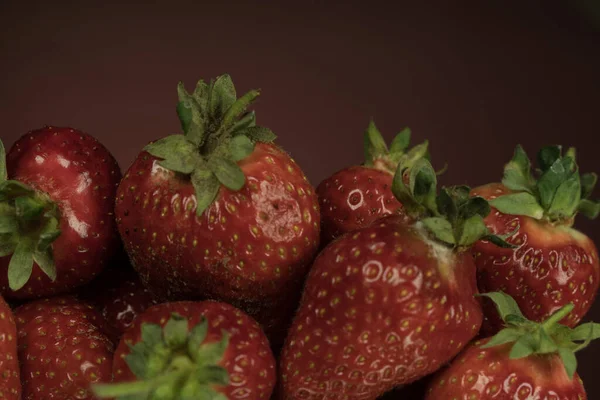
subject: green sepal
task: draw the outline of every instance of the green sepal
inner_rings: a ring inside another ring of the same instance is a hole
[[[17,236],[13,234],[0,234],[0,257],[7,256],[11,254],[15,251],[18,240]]]
[[[395,136],[390,145],[389,152],[391,154],[403,154],[408,148],[410,143],[411,137],[411,128],[406,127]]]
[[[18,181],[12,180],[6,180],[0,183],[0,202],[8,201],[13,200],[18,197],[27,196],[32,196],[35,194],[34,190],[30,187]]]
[[[364,157],[365,165],[369,166],[373,166],[376,159],[380,158],[388,154],[388,148],[383,137],[381,133],[376,126],[372,119],[364,133],[363,137],[364,145]]]
[[[33,257],[33,252],[35,248],[35,243],[27,238],[21,238],[18,242],[12,255],[8,268],[8,276],[9,286],[12,291],[16,291],[22,288],[28,281],[32,273],[34,260]]]
[[[230,144],[230,151],[231,157],[233,161],[237,161],[242,160],[251,154],[254,150],[255,145],[247,136],[243,135],[239,135],[232,138]]]
[[[562,184],[572,178],[574,174],[579,175],[575,169],[575,162],[570,158],[564,158],[562,159],[557,159],[539,178],[537,184],[537,189],[539,193],[539,200],[540,204],[545,210],[549,210]],[[580,194],[580,186],[576,186],[576,190],[578,197]],[[577,179],[576,183],[579,184],[579,180]],[[562,195],[567,195],[563,191]]]
[[[255,142],[263,142],[268,143],[272,142],[276,139],[276,135],[269,129],[264,127],[256,126],[252,126],[243,131],[242,132],[252,140]]]
[[[458,244],[462,246],[469,246],[484,237],[489,233],[488,229],[485,224],[483,217],[478,214],[476,214],[464,220],[458,241]]]
[[[21,196],[14,199],[15,208],[17,217],[26,221],[31,221],[39,218],[43,214],[45,207],[43,203],[32,197],[28,196]]]
[[[597,183],[598,179],[598,175],[595,173],[586,173],[581,175],[580,179],[581,185],[581,199],[588,199],[591,195]]]
[[[240,133],[243,133],[250,128],[256,126],[256,117],[254,111],[248,111],[232,126],[231,131],[233,136],[234,136]],[[267,128],[263,128],[268,130],[272,135],[273,139],[269,140],[271,141],[275,139],[275,134]]]
[[[540,171],[544,172],[550,169],[555,163],[555,162],[561,158],[562,147],[557,145],[552,145],[541,148],[538,152],[537,157],[537,161]]]
[[[196,215],[201,216],[206,209],[211,205],[219,193],[220,187],[220,183],[214,173],[207,169],[196,169],[191,176],[191,181],[195,190],[196,202]]]
[[[196,348],[194,357],[192,358],[197,360],[202,365],[212,365],[216,364],[221,361],[227,348],[229,344],[229,335],[227,331],[222,331],[222,339],[217,342],[207,343],[200,347]]]
[[[600,202],[597,202],[586,199],[582,199],[579,205],[578,211],[589,219],[593,219],[597,218],[600,213]]]
[[[1,139],[0,141],[0,184],[8,179],[8,177],[6,163],[6,149]]]
[[[245,176],[238,164],[228,159],[218,156],[214,156],[209,160],[208,165],[210,169],[217,178],[219,182],[229,189],[235,191],[241,190],[245,183]]]
[[[259,96],[260,92],[257,90],[251,90],[236,100],[226,112],[223,116],[222,121],[222,126],[226,129],[231,128],[234,124],[236,120],[244,113],[249,105]]]
[[[58,219],[54,217],[50,217],[41,231],[36,246],[36,251],[40,252],[44,252],[49,249],[52,243],[60,236],[61,232]]]
[[[237,97],[236,91],[230,75],[225,74],[216,78],[209,87],[209,96],[208,98],[209,114],[217,118],[221,118],[233,105],[236,101]]]
[[[531,162],[521,145],[517,145],[512,160],[508,163],[507,163],[504,169],[504,175],[502,183],[511,190],[532,192],[534,189],[535,181],[531,173]]]
[[[505,328],[487,340],[481,348],[488,348],[511,343],[509,357],[513,359],[525,358],[534,355],[555,354],[559,356],[570,379],[573,379],[577,365],[575,353],[586,347],[593,340],[600,338],[600,324],[592,323],[583,324],[573,329],[559,323],[574,309],[574,305],[569,303],[550,315],[545,321],[539,322],[530,321],[525,318],[515,300],[510,296],[502,292],[481,293],[478,295],[492,299],[499,315],[505,323]]]
[[[456,241],[451,223],[447,219],[440,217],[428,217],[430,218],[425,218],[421,221],[427,229],[439,240],[447,244],[454,246],[456,243]]]
[[[0,213],[0,234],[13,233],[18,232],[19,227],[18,219],[15,212],[10,214],[6,214],[2,215]]]
[[[206,318],[202,317],[200,322],[192,328],[188,344],[188,348],[187,350],[191,357],[194,362],[200,362],[199,355],[197,350],[205,340],[208,330],[208,322]]]
[[[188,336],[188,320],[177,313],[173,313],[171,317],[163,329],[164,333],[164,338],[165,344],[169,347],[174,348],[178,348],[182,346],[187,342]]]
[[[185,89],[183,82],[179,82],[177,88],[179,101],[176,110],[186,139],[197,146],[202,146],[205,136],[206,116],[206,100],[199,98],[196,92],[196,96],[190,95]],[[201,91],[204,90],[204,84],[202,81],[196,89]]]
[[[528,216],[537,219],[541,219],[544,214],[544,210],[534,195],[527,192],[518,192],[497,197],[489,201],[490,205],[497,209],[499,211],[506,214]]]
[[[33,255],[33,259],[38,266],[42,271],[50,280],[54,282],[57,278],[57,274],[56,267],[54,262],[52,250],[51,248],[47,248],[46,250],[42,251],[34,251]]]
[[[183,135],[176,134],[168,136],[148,145],[143,149],[153,156],[162,159],[158,164],[165,168],[177,172],[185,174],[191,174],[196,167],[201,161],[200,155],[198,154],[196,146]]]

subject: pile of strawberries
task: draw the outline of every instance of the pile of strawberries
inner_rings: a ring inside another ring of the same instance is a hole
[[[0,144],[0,399],[232,400],[236,399],[323,400],[425,399],[430,400],[512,399],[579,400],[587,398],[583,383],[577,374],[575,353],[600,336],[600,324],[580,322],[594,302],[600,281],[599,254],[593,242],[573,226],[576,214],[597,218],[600,204],[589,199],[598,176],[579,172],[574,149],[548,145],[538,151],[535,168],[520,145],[499,175],[502,181],[473,189],[461,185],[439,188],[426,142],[410,147],[410,129],[402,130],[388,146],[372,121],[364,133],[365,159],[362,165],[343,168],[314,188],[289,154],[275,144],[275,133],[257,124],[250,106],[260,93],[253,90],[238,97],[228,74],[207,82],[199,81],[192,94],[179,84],[177,111],[183,132],[147,144],[123,176],[112,154],[92,136],[72,128],[46,127],[24,134],[8,151]]]

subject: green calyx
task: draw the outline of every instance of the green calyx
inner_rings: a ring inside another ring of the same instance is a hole
[[[156,324],[145,323],[141,324],[141,341],[129,346],[131,351],[125,358],[127,365],[138,379],[137,381],[119,383],[97,384],[92,387],[95,395],[100,398],[115,398],[119,400],[143,400],[150,399],[173,400],[227,400],[226,396],[216,390],[221,386],[226,386],[230,383],[227,370],[219,365],[229,345],[229,334],[223,330],[221,341],[204,344],[209,326],[208,321],[204,318],[190,330],[188,320],[174,312],[164,327]]]
[[[561,146],[554,145],[541,148],[537,155],[537,161],[538,167],[532,172],[531,162],[521,145],[517,145],[512,160],[506,164],[504,168],[503,185],[515,192],[504,195],[490,201],[490,204],[505,214],[522,215],[556,224],[572,225],[575,216],[579,212],[592,220],[600,214],[600,202],[589,199],[597,182],[598,178],[595,173],[580,174],[575,158],[575,149],[569,148],[563,156]]]
[[[378,169],[389,172],[393,174],[400,163],[406,165],[410,162],[414,163],[417,159],[424,158],[429,159],[430,155],[428,149],[428,142],[426,139],[424,142],[409,149],[411,134],[411,130],[407,127],[397,134],[388,148],[385,140],[373,121],[371,121],[364,133],[364,166]]]
[[[4,145],[0,139],[0,257],[11,256],[8,268],[8,279],[10,289],[14,291],[21,289],[27,282],[32,275],[34,261],[40,268],[53,282],[56,278],[56,270],[53,257],[52,244],[60,235],[59,222],[60,216],[58,208],[47,196],[16,180],[8,180],[6,165],[6,153]]]
[[[575,353],[588,346],[591,341],[600,338],[600,324],[591,322],[582,324],[574,328],[568,327],[559,323],[573,310],[574,304],[567,304],[550,316],[546,321],[538,323],[526,319],[515,300],[510,296],[502,292],[489,292],[491,293],[479,294],[492,300],[505,324],[505,328],[492,337],[482,348],[488,348],[512,343],[509,358],[518,359],[536,355],[558,355],[561,359],[569,378],[573,379],[577,366]]]
[[[503,240],[510,235],[500,236],[491,234],[483,221],[490,211],[490,206],[484,198],[477,196],[470,196],[470,188],[466,186],[443,187],[437,195],[437,180],[436,173],[428,160],[421,158],[412,163],[400,164],[394,176],[392,190],[397,199],[402,203],[407,214],[420,223],[439,241],[452,248],[467,248],[480,239],[487,240],[501,247],[514,247]]]
[[[187,93],[181,81],[177,87],[179,100],[177,111],[184,133],[169,136],[147,145],[144,150],[156,157],[163,159],[159,163],[162,167],[189,177],[194,188],[197,202],[196,212],[199,216],[212,204],[222,185],[233,191],[239,191],[245,184],[245,175],[237,163],[252,153],[257,142],[272,142],[277,137],[270,129],[256,125],[254,112],[247,112],[248,107],[259,95],[259,91],[252,90],[238,98],[232,81],[229,75],[222,75],[207,83],[200,80],[192,94]]]

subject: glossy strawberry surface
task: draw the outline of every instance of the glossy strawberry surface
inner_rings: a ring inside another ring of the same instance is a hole
[[[23,399],[31,400],[46,399],[94,399],[89,384],[111,381],[111,369],[114,346],[102,329],[103,320],[93,307],[79,301],[71,296],[62,296],[34,301],[21,306],[14,311],[18,330],[18,345],[23,387]]]
[[[460,351],[479,331],[482,318],[480,306],[476,298],[475,267],[470,253],[456,253],[444,246],[427,238],[422,230],[405,224],[401,217],[389,216],[369,227],[344,235],[327,246],[315,261],[308,278],[300,307],[296,315],[283,351],[281,366],[282,399],[374,399],[396,386],[412,382],[438,369]]]
[[[240,307],[258,320],[269,334],[281,336],[299,297],[302,282],[319,244],[320,220],[318,202],[312,187],[299,167],[285,152],[271,144],[258,143],[253,153],[238,163],[247,179],[244,187],[237,192],[221,187],[216,199],[200,217],[196,215],[194,190],[189,180],[161,167],[155,158],[144,152],[137,158],[126,174],[119,187],[116,208],[117,223],[126,249],[143,282],[159,297],[172,300],[198,298],[221,299]]]
[[[142,341],[142,324],[156,324],[164,326],[171,315],[175,313],[188,319],[190,329],[204,318],[208,323],[208,330],[202,345],[220,341],[225,331],[229,334],[229,341],[223,357],[218,364],[226,369],[229,375],[229,385],[214,388],[219,392],[224,394],[229,399],[269,399],[275,384],[275,360],[269,347],[269,343],[257,322],[238,309],[228,304],[214,301],[194,302],[185,301],[181,302],[166,303],[152,306],[139,316],[125,334],[118,345],[114,358],[113,371],[116,382],[127,382],[136,380],[136,377],[130,369],[125,360],[126,355],[130,353],[130,346]]]
[[[9,288],[7,270],[11,256],[0,257],[0,291],[6,298],[28,299],[63,293],[92,280],[109,263],[119,243],[114,216],[114,201],[117,185],[121,177],[119,166],[108,150],[93,137],[86,133],[72,128],[47,126],[28,133],[16,141],[7,155],[8,178],[19,181],[48,196],[59,207],[61,235],[53,242],[52,248],[58,277],[53,283],[36,264],[28,282],[20,289],[14,292]]]
[[[12,310],[0,295],[0,398],[8,400],[17,400],[21,399],[21,387],[19,363],[17,353],[17,330]]]
[[[582,400],[586,400],[587,396],[582,381],[576,373],[573,379],[569,378],[558,355],[537,355],[519,359],[509,359],[511,344],[484,349],[479,347],[488,342],[486,339],[472,344],[444,370],[436,375],[431,382],[425,400],[432,400]]]
[[[343,234],[369,225],[377,219],[387,215],[402,213],[402,205],[393,194],[391,189],[393,174],[385,170],[363,166],[353,166],[339,171],[324,180],[318,185],[316,190],[319,200],[321,215],[322,235],[321,240],[324,245]]]
[[[537,322],[544,320],[551,314],[571,301],[576,307],[563,323],[569,326],[575,326],[586,314],[594,302],[600,282],[600,265],[596,246],[585,234],[570,227],[559,225],[555,226],[524,216],[502,214],[492,207],[492,211],[485,220],[487,226],[494,233],[503,235],[516,232],[506,240],[517,247],[512,249],[503,249],[485,241],[479,241],[472,247],[476,262],[479,288],[481,292],[503,291],[515,299],[523,313],[529,319]],[[494,334],[502,325],[493,307],[489,302],[485,302],[486,316],[484,331],[488,334]],[[500,184],[490,184],[473,190],[473,194],[478,195],[490,200],[510,191]]]

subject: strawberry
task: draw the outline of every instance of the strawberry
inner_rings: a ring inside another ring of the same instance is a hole
[[[401,216],[387,216],[367,227],[343,235],[328,245],[318,256],[309,273],[300,305],[281,354],[281,396],[284,400],[301,399],[374,399],[396,386],[411,383],[435,371],[457,354],[478,333],[483,316],[476,295],[475,265],[468,247],[476,240],[488,234],[482,219],[490,210],[484,198],[469,198],[469,189],[465,187],[443,188],[436,198],[436,174],[427,159],[418,159],[410,169],[401,164],[395,176],[392,188],[413,222],[408,225]],[[500,245],[507,245],[498,237],[488,237]]]
[[[107,149],[91,136],[75,129],[47,126],[28,133],[17,140],[6,156],[4,146],[0,141],[0,293],[11,299],[32,299],[67,292],[90,281],[107,265],[119,244],[113,213],[116,188],[121,176],[119,166]]]
[[[517,146],[513,158],[505,167],[502,183],[488,184],[473,190],[473,194],[488,199],[493,210],[485,219],[487,227],[496,234],[509,235],[508,242],[513,244],[514,248],[498,248],[484,240],[475,244],[473,250],[476,260],[479,288],[481,292],[502,291],[513,297],[526,317],[538,322],[543,320],[566,304],[572,302],[576,307],[563,323],[569,326],[575,326],[589,310],[595,298],[600,283],[600,266],[597,249],[592,240],[572,226],[577,212],[594,219],[600,211],[600,204],[588,199],[597,179],[595,174],[579,174],[573,149],[563,155],[560,146],[543,147],[538,154],[539,173],[535,177],[531,170],[531,162],[521,146]],[[492,304],[486,301],[484,304],[486,319],[482,330],[488,335],[494,334],[502,325]]]
[[[426,141],[406,152],[409,145],[411,133],[409,127],[402,130],[393,140],[389,148],[372,120],[364,133],[365,153],[365,161],[362,165],[343,168],[321,182],[316,189],[319,201],[321,213],[321,241],[323,246],[343,234],[369,225],[377,219],[384,216],[393,214],[404,215],[402,205],[393,194],[391,190],[393,176],[399,163],[406,164],[408,159],[414,161],[422,157],[428,157],[428,142]]]
[[[152,305],[157,304],[156,300],[141,282],[138,275],[129,265],[123,263],[104,270],[100,276],[79,291],[79,297],[91,304],[100,312],[115,335],[111,337],[116,343],[137,316]]]
[[[484,295],[494,301],[506,326],[494,336],[486,337],[471,344],[447,367],[437,373],[430,383],[425,400],[467,399],[490,400],[535,399],[556,400],[583,400],[587,398],[583,383],[576,372],[577,359],[574,354],[588,345],[590,341],[600,337],[600,324],[590,323],[583,324],[573,329],[557,323],[575,307],[572,303],[565,305],[541,323],[527,320],[513,298],[502,292],[492,292]]]
[[[195,302],[183,301],[159,304],[151,307],[139,316],[121,339],[114,357],[113,371],[115,383],[95,385],[94,389],[97,397],[127,399],[133,398],[147,399],[269,399],[275,383],[275,360],[266,337],[257,322],[240,310],[226,303],[211,301]]]
[[[21,400],[21,390],[20,373],[17,352],[17,331],[12,311],[1,295],[0,298],[0,399],[7,400]]]
[[[114,345],[102,331],[103,318],[89,305],[81,302],[72,296],[61,296],[33,301],[15,309],[15,318],[18,330],[18,345],[23,387],[23,399],[94,399],[89,387],[91,383],[111,381],[111,368]]]
[[[208,84],[200,81],[192,95],[188,94],[180,83],[178,111],[185,135],[172,135],[149,144],[128,169],[118,189],[116,212],[118,227],[133,265],[146,285],[162,300],[216,299],[232,303],[255,317],[274,341],[281,340],[300,295],[302,282],[319,244],[320,220],[318,202],[312,187],[296,163],[282,149],[271,143],[275,136],[268,128],[256,126],[254,112],[242,114],[259,93],[252,90],[238,99],[230,77],[224,74]]]

